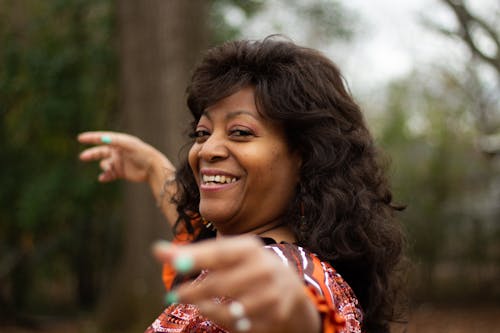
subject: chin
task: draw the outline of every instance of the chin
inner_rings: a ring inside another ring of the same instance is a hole
[[[228,219],[229,219],[227,212],[222,212],[221,210],[210,208],[204,208],[204,207],[200,205],[200,209],[199,210],[202,217],[206,220],[216,224],[222,223]]]

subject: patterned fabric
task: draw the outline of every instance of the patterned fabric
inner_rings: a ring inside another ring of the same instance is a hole
[[[362,312],[353,291],[337,272],[327,263],[320,260],[316,255],[301,247],[293,244],[283,243],[264,246],[279,257],[284,264],[294,267],[304,282],[305,289],[321,315],[323,320],[322,333],[361,333]],[[175,304],[168,306],[146,331],[146,333],[163,332],[173,333],[196,332],[219,333],[229,332],[201,315],[195,305],[187,304]],[[193,283],[198,283],[204,279],[209,272],[203,270]],[[172,281],[167,281],[164,268],[164,280],[168,289],[172,285]],[[224,298],[217,298],[216,302],[229,302]]]
[[[192,333],[196,332],[205,333],[225,333],[229,332],[225,330],[211,321],[201,316],[196,306],[189,304],[178,304],[169,306],[153,323],[145,332],[146,333],[162,332],[175,333],[187,332]]]
[[[362,332],[361,325],[363,315],[358,301],[350,287],[329,263],[321,261],[316,255],[301,247],[293,244],[284,243],[265,246],[274,251],[285,264],[296,268],[298,273],[302,278],[306,287],[312,292],[309,295],[323,317],[323,332],[354,333],[358,333]],[[343,322],[343,326],[338,324]]]

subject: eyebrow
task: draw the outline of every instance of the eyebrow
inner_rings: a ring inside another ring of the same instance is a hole
[[[257,118],[254,113],[251,112],[246,110],[237,110],[233,111],[228,112],[225,117],[227,119],[231,119],[235,118],[240,115],[247,115],[256,119],[258,119]],[[209,120],[212,120],[209,114],[209,112],[205,111],[202,114],[202,116],[206,116]]]

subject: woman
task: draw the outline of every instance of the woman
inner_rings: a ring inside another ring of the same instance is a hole
[[[138,181],[148,181],[167,218],[173,222],[178,242],[192,242],[191,246],[155,246],[155,255],[165,263],[164,280],[168,288],[175,286],[168,298],[173,302],[147,332],[216,332],[239,331],[268,332],[386,332],[394,313],[393,275],[402,253],[402,233],[392,217],[395,208],[386,179],[377,160],[378,154],[359,108],[350,95],[336,66],[319,52],[273,37],[260,41],[241,41],[226,43],[209,51],[195,70],[188,88],[187,102],[194,119],[192,126],[192,145],[188,155],[177,171],[162,154],[136,138],[124,134],[108,132],[88,132],[78,137],[82,143],[104,144],[82,152],[81,160],[101,160],[101,182],[121,178]]]

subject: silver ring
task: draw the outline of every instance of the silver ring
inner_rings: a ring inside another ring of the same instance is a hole
[[[235,321],[235,329],[239,332],[245,332],[249,331],[251,327],[251,323],[250,321],[246,316],[245,310],[243,304],[237,301],[232,301],[229,305],[229,312]]]

